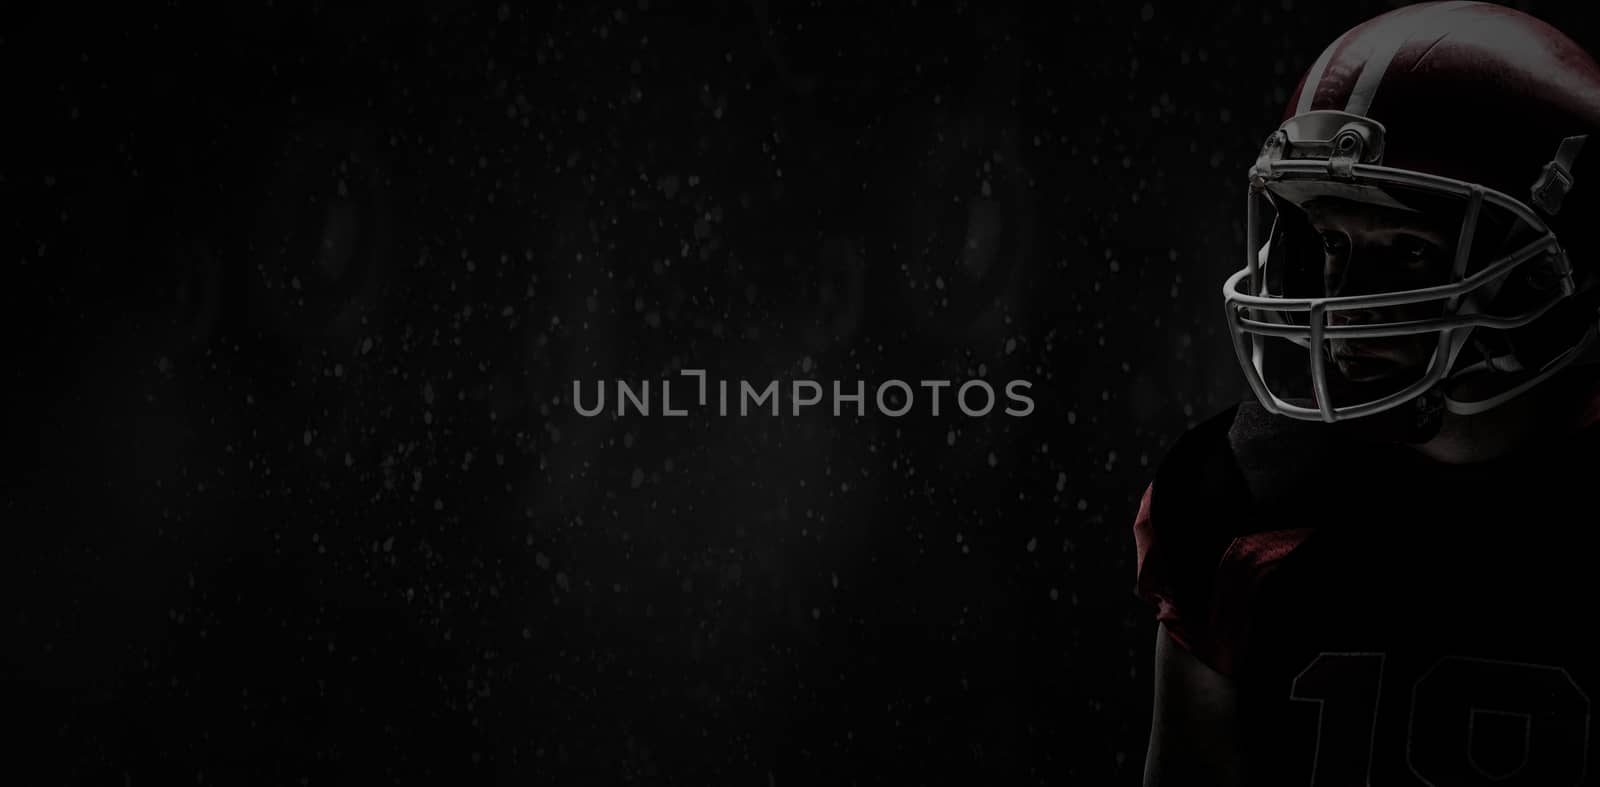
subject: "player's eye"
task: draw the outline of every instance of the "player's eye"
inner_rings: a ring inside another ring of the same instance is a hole
[[[1443,250],[1435,244],[1423,238],[1408,235],[1404,235],[1395,240],[1394,248],[1398,256],[1409,264],[1414,265],[1423,265],[1431,263],[1443,254]]]

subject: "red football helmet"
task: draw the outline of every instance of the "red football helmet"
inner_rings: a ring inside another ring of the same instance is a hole
[[[1575,167],[1588,136],[1600,130],[1600,66],[1569,38],[1541,21],[1509,8],[1479,2],[1433,2],[1387,12],[1344,33],[1322,52],[1293,93],[1282,124],[1268,137],[1250,173],[1247,263],[1223,286],[1227,317],[1240,363],[1257,398],[1272,412],[1305,420],[1342,421],[1425,401],[1464,415],[1488,410],[1531,388],[1596,348],[1597,317],[1597,187]],[[1307,205],[1324,198],[1445,223],[1453,242],[1431,279],[1349,292],[1330,287],[1321,247],[1307,217]],[[1330,358],[1330,343],[1395,339],[1422,342],[1424,362],[1377,381],[1347,379]]]

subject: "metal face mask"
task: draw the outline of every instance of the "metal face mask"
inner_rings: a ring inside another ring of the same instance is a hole
[[[1522,369],[1515,353],[1487,335],[1527,326],[1576,291],[1571,267],[1553,232],[1529,204],[1480,184],[1384,165],[1385,127],[1369,117],[1336,110],[1315,110],[1294,115],[1269,136],[1249,174],[1246,265],[1227,279],[1223,292],[1231,339],[1250,387],[1267,410],[1292,418],[1333,422],[1371,415],[1403,405],[1439,387],[1450,411],[1467,414],[1489,410],[1552,375],[1581,348],[1558,355],[1536,369]],[[1336,269],[1307,213],[1326,203],[1433,227],[1447,240],[1431,266],[1353,255],[1347,269]],[[1584,139],[1568,138],[1533,189],[1533,201],[1553,214],[1571,180],[1567,167]],[[1453,398],[1458,380],[1481,372],[1513,372],[1516,384],[1477,398]]]

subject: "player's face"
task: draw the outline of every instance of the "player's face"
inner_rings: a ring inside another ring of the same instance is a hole
[[[1338,199],[1314,199],[1304,207],[1323,254],[1323,282],[1327,296],[1346,296],[1433,286],[1445,282],[1451,266],[1455,230],[1431,222],[1420,213]],[[1328,349],[1340,373],[1352,381],[1363,382],[1382,379],[1427,363],[1437,342],[1437,334],[1427,333],[1407,336],[1330,340]],[[1363,310],[1330,311],[1330,325],[1400,322],[1437,316],[1437,308],[1410,304]]]

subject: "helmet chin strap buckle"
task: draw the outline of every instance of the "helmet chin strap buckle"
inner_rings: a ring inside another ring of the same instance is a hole
[[[1574,178],[1571,171],[1588,135],[1566,137],[1560,144],[1554,159],[1544,165],[1538,178],[1531,187],[1531,203],[1549,216],[1553,216],[1559,213],[1564,198],[1574,185]]]

